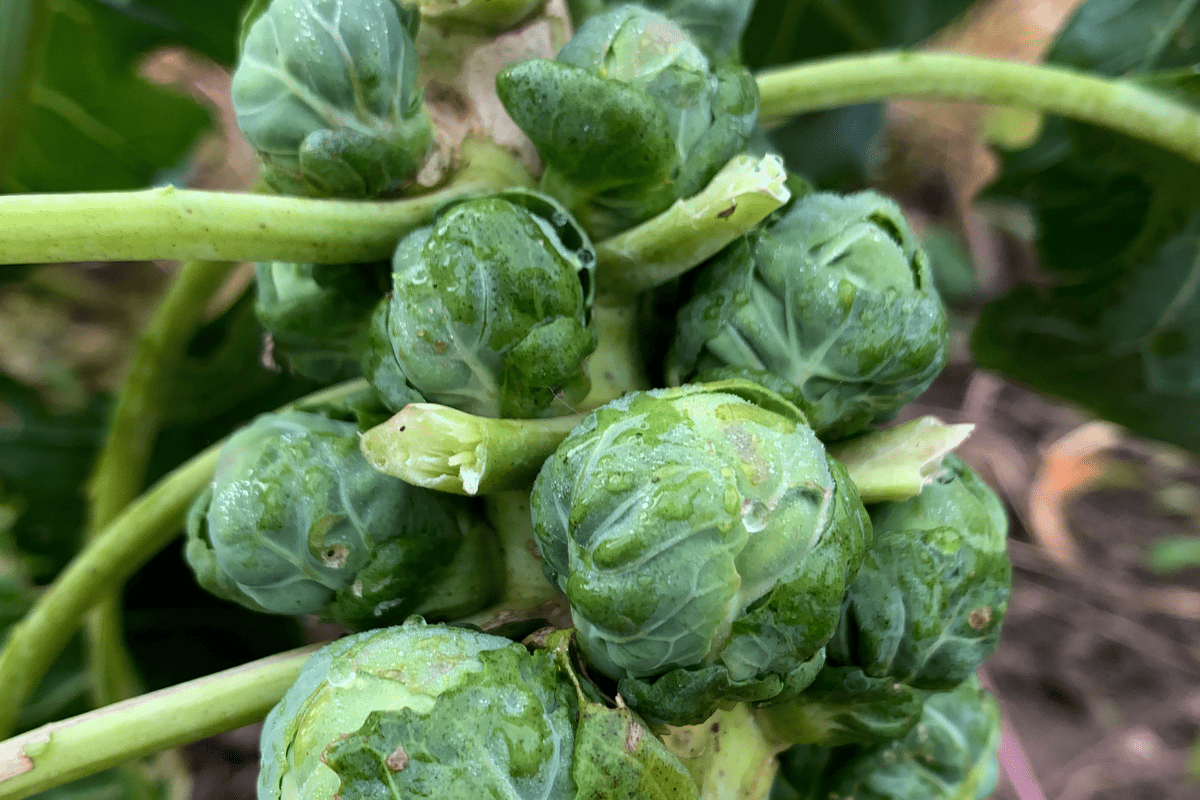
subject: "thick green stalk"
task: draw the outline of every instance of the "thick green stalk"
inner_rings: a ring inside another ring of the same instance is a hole
[[[579,403],[582,411],[591,411],[630,392],[651,388],[643,367],[637,322],[638,310],[636,300],[619,305],[612,306],[597,304],[592,309],[592,326],[597,335],[598,347],[587,361],[587,369],[592,385],[588,395]]]
[[[543,463],[581,420],[583,415],[537,419],[504,419],[479,416],[438,404],[413,402],[385,422],[363,433],[360,442],[361,451],[372,468],[417,486],[455,494],[477,495],[530,487]]]
[[[677,201],[661,214],[597,244],[597,305],[620,306],[632,302],[639,294],[669,282],[695,267],[756,226],[769,214],[787,202],[791,195],[785,184],[787,175],[780,157],[770,155],[759,158],[743,154],[732,158],[703,190],[694,196]]]
[[[37,601],[25,617],[10,628],[0,658],[0,735],[7,735],[13,728],[19,707],[45,673],[82,622],[84,615],[106,594],[133,574],[143,563],[168,544],[181,529],[188,507],[211,479],[222,442],[217,442],[164,477],[123,511],[108,527],[86,544]],[[356,380],[318,392],[294,403],[319,402],[361,390],[364,382]]]
[[[949,53],[917,52],[888,52],[831,58],[760,72],[757,77],[761,99],[760,114],[763,119],[786,117],[805,112],[901,97],[927,98],[954,101],[974,101],[1046,112],[1107,127],[1165,148],[1200,164],[1200,114],[1183,104],[1126,81],[1110,79],[1057,66],[1028,64]]]
[[[700,790],[699,800],[766,800],[778,769],[776,755],[787,748],[767,739],[750,710],[745,704],[739,703],[732,708],[720,710],[702,724],[668,728],[662,739],[668,750],[680,759]]]
[[[182,264],[138,341],[135,353],[113,409],[106,439],[88,485],[90,516],[84,540],[90,540],[108,525],[136,497],[144,485],[146,469],[180,362],[209,302],[223,284],[235,265],[231,262],[193,261]],[[85,630],[94,704],[101,707],[140,693],[139,680],[124,644],[120,592],[105,597],[88,617]]]
[[[33,730],[0,744],[0,800],[17,800],[108,768],[147,755],[261,720],[295,681],[316,645],[265,659],[164,689]]]
[[[390,257],[398,240],[409,231],[429,222],[438,210],[456,199],[530,183],[530,177],[513,157],[493,146],[475,144],[469,148],[470,160],[451,186],[423,196],[393,201],[322,200],[268,195],[183,190],[172,187],[123,192],[12,195],[0,196],[0,264],[163,259],[196,259],[338,263],[379,260]]]
[[[965,441],[975,426],[971,424],[947,424],[930,415],[884,429],[870,432],[829,445],[827,452],[845,466],[864,503],[903,500],[915,496],[938,477],[944,457]]]
[[[485,498],[488,519],[496,532],[501,552],[504,572],[500,600],[487,609],[456,621],[460,624],[475,625],[485,631],[501,631],[508,626],[525,624],[533,620],[544,620],[560,628],[570,627],[570,613],[566,598],[545,576],[533,528],[530,507],[530,492],[526,490],[492,493]]]

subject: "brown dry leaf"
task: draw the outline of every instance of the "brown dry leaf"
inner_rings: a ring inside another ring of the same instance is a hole
[[[1120,443],[1122,435],[1120,428],[1105,422],[1090,422],[1075,429],[1047,447],[1029,490],[1027,516],[1030,534],[1057,564],[1075,570],[1082,562],[1078,548],[1068,526],[1066,512],[1068,505],[1073,498],[1093,488],[1112,472],[1114,460],[1108,453]]]

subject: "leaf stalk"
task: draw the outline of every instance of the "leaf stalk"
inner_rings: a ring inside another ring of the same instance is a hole
[[[1183,104],[1125,80],[1106,78],[1054,65],[1032,64],[949,53],[893,51],[880,53],[829,58],[760,72],[757,76],[761,100],[760,115],[764,120],[843,106],[903,97],[980,102],[1056,114],[1083,122],[1097,124],[1157,145],[1200,164],[1200,114]]]
[[[0,743],[0,800],[17,800],[131,760],[255,722],[263,718],[297,678],[304,664],[319,646],[315,645],[257,661],[117,703],[63,721],[53,722]]]

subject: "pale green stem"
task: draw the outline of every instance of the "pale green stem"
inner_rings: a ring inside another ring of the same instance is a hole
[[[540,419],[507,419],[483,417],[445,406],[431,403],[414,403],[407,406],[387,421],[368,430],[361,436],[360,447],[364,456],[374,469],[421,487],[462,495],[490,494],[499,491],[529,488],[544,462],[582,419],[581,415]]]
[[[744,154],[732,158],[703,190],[694,196],[677,201],[663,213],[597,244],[597,304],[620,306],[633,300],[639,294],[673,280],[714,255],[735,239],[758,225],[767,215],[787,202],[791,194],[784,184],[787,175],[780,157],[772,155],[757,157]]]
[[[10,628],[0,658],[0,735],[7,735],[13,728],[19,707],[45,673],[82,622],[84,615],[105,595],[132,575],[143,563],[169,543],[180,530],[191,502],[211,480],[222,442],[217,442],[165,476],[124,510],[108,527],[86,544],[35,603],[25,617]],[[351,381],[311,395],[294,404],[325,401],[361,390],[363,381]]]
[[[1100,125],[1163,147],[1195,162],[1200,162],[1200,114],[1185,105],[1124,80],[1105,78],[1058,66],[1029,64],[948,53],[920,52],[889,52],[831,58],[763,71],[757,75],[761,100],[760,116],[765,119],[787,117],[806,112],[901,97],[980,102],[1057,114],[1068,118]]]
[[[787,748],[768,740],[748,707],[739,702],[732,709],[720,710],[702,724],[689,726],[670,726],[661,738],[669,751],[679,758],[700,790],[699,800],[766,800],[778,769],[777,754]]]
[[[261,660],[141,696],[62,721],[55,722],[0,743],[0,800],[17,800],[131,760],[261,720],[293,684],[316,645]]]
[[[136,497],[144,484],[146,469],[167,405],[179,364],[207,306],[235,266],[232,262],[193,261],[182,264],[138,341],[134,356],[114,406],[106,439],[88,485],[90,516],[84,540],[90,540],[114,519]],[[115,592],[104,598],[88,616],[85,629],[94,705],[106,705],[134,695],[142,691],[133,663],[124,645],[120,592]]]
[[[486,497],[487,516],[497,534],[503,560],[504,574],[500,600],[488,609],[456,621],[463,624],[475,625],[486,631],[538,619],[545,620],[561,628],[571,627],[569,607],[565,597],[545,576],[534,532],[530,510],[530,491],[503,491]]]
[[[592,384],[589,393],[580,404],[581,410],[588,411],[606,404],[630,392],[650,388],[650,383],[643,368],[637,323],[638,308],[635,301],[615,306],[595,305],[592,310],[592,326],[598,337],[597,350],[588,358],[587,371]]]
[[[410,230],[430,222],[437,211],[454,200],[530,183],[530,178],[513,158],[497,148],[475,145],[468,149],[472,159],[449,187],[423,196],[393,201],[320,200],[294,197],[184,190],[171,187],[125,192],[12,195],[0,196],[0,264],[165,259],[206,259],[234,261],[279,261],[330,263],[362,262],[390,258],[398,240]]]
[[[827,452],[845,466],[864,503],[902,500],[918,495],[923,487],[937,478],[944,457],[965,441],[975,427],[971,424],[946,424],[934,417],[928,416],[829,445]]]

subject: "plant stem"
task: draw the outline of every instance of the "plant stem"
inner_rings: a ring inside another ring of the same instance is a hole
[[[193,261],[182,264],[141,336],[112,413],[106,439],[87,487],[91,510],[84,541],[92,539],[132,501],[143,487],[147,467],[179,365],[207,306],[235,266],[232,262]],[[120,591],[104,598],[88,616],[85,629],[94,705],[108,705],[141,692],[134,665],[124,645]]]
[[[488,519],[496,533],[502,556],[504,573],[500,600],[487,609],[457,620],[456,624],[475,625],[487,632],[503,631],[507,626],[519,625],[535,620],[545,620],[560,628],[570,627],[570,612],[565,596],[548,580],[543,572],[530,512],[530,493],[527,489],[494,493],[485,497]]]
[[[580,408],[586,412],[606,404],[630,392],[651,388],[644,370],[637,323],[638,305],[635,301],[614,306],[595,304],[592,310],[592,325],[597,334],[598,346],[587,362],[587,369],[592,385],[588,395],[581,401]]]
[[[759,158],[744,154],[732,158],[699,194],[678,201],[659,215],[597,244],[597,305],[620,306],[634,301],[637,295],[673,280],[717,253],[732,241],[758,225],[768,214],[782,206],[791,197],[785,183],[787,175],[782,162],[777,156],[770,155]]]
[[[25,617],[9,629],[0,657],[0,735],[11,733],[20,706],[78,628],[86,612],[106,594],[133,574],[143,563],[169,543],[180,530],[190,504],[211,479],[223,440],[219,441],[168,474],[124,510],[110,525],[85,545],[48,588]],[[357,380],[334,386],[291,404],[318,402],[362,390],[363,381]]]
[[[283,696],[317,646],[312,646],[261,660],[141,696],[59,722],[55,722],[0,743],[0,800],[15,800],[152,753],[197,740],[260,720]]]
[[[975,101],[1047,112],[1107,127],[1160,146],[1200,164],[1200,115],[1185,105],[1129,82],[1101,77],[1058,66],[1028,64],[956,54],[902,51],[831,58],[761,72],[757,76],[761,98],[760,113],[763,118],[792,116],[799,113],[899,97],[921,97],[955,101]]]
[[[125,192],[38,194],[0,196],[0,264],[163,259],[210,259],[230,261],[280,261],[331,263],[371,261],[390,257],[398,240],[409,231],[429,222],[439,209],[457,199],[530,183],[530,179],[514,158],[493,146],[475,144],[467,149],[469,161],[452,184],[441,190],[419,197],[390,201],[325,200],[254,194],[182,190],[171,187]]]
[[[845,466],[864,503],[903,500],[915,496],[938,477],[944,457],[965,441],[975,427],[971,424],[947,424],[930,415],[884,429],[869,432],[853,438],[830,444],[827,449],[829,454]]]
[[[680,759],[700,790],[699,800],[767,800],[778,767],[775,755],[787,748],[768,740],[748,707],[739,702],[733,708],[720,710],[700,725],[677,727],[669,726],[662,739],[667,749]]]
[[[536,419],[507,419],[483,417],[438,404],[411,403],[385,422],[363,433],[360,440],[361,451],[372,468],[417,486],[455,494],[476,495],[530,487],[544,462],[582,419],[582,415]]]
[[[106,593],[119,584],[172,539],[181,527],[189,504],[212,478],[220,444],[208,448],[165,477],[138,501],[133,504],[98,536],[88,543],[60,574],[25,617],[11,628],[0,657],[0,684],[6,688],[0,695],[0,735],[10,732],[19,706],[48,668],[77,629],[84,614]]]

